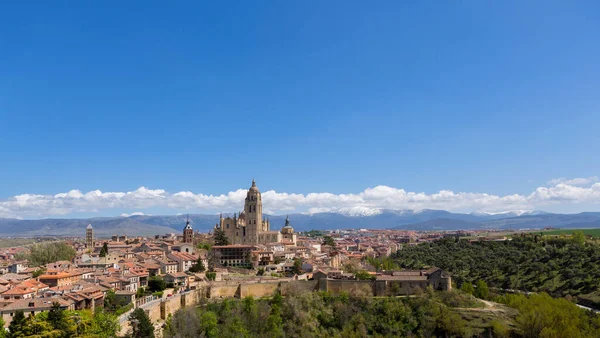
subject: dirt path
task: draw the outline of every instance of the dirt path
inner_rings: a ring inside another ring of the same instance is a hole
[[[493,302],[480,299],[477,300],[485,304],[485,308],[454,308],[457,310],[467,311],[484,312],[488,312],[503,313],[507,311],[504,308],[497,306],[501,304]]]

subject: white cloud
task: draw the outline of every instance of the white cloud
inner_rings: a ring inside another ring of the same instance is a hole
[[[550,181],[550,186],[539,187],[527,195],[516,194],[501,196],[485,193],[442,191],[431,194],[420,192],[410,192],[403,189],[386,186],[376,186],[355,194],[312,193],[300,194],[271,191],[266,191],[262,194],[265,213],[278,214],[297,212],[335,212],[357,215],[376,214],[382,209],[404,210],[441,209],[451,211],[470,212],[474,211],[495,213],[511,210],[528,210],[553,208],[566,205],[600,205],[600,184],[597,177],[588,178],[558,179]],[[209,195],[187,191],[171,193],[161,189],[150,189],[142,187],[134,191],[126,192],[104,192],[96,190],[85,193],[77,190],[51,195],[22,194],[0,202],[0,217],[19,218],[36,218],[79,213],[102,212],[109,215],[111,209],[128,210],[160,209],[175,212],[231,212],[240,210],[243,206],[247,190],[242,189],[219,195]],[[125,213],[121,216],[144,215],[141,211]]]
[[[130,214],[126,213],[124,213],[120,214],[121,217],[125,217],[138,216],[151,216],[150,214],[146,214],[142,212],[134,212]]]
[[[576,178],[572,179],[560,178],[553,179],[548,182],[548,185],[553,186],[563,183],[564,184],[575,186],[586,186],[590,185],[599,181],[599,178],[596,176],[590,176],[592,177],[584,178]]]

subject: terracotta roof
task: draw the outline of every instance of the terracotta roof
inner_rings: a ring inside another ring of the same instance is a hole
[[[58,302],[61,306],[66,307],[72,305],[72,302],[56,297],[48,298],[25,299],[19,300],[12,303],[1,309],[0,311],[4,313],[19,310],[25,310],[29,311],[34,310],[48,310],[52,308],[54,302]]]
[[[12,273],[8,273],[3,275],[2,274],[2,278],[9,281],[12,280],[25,280],[30,279],[30,276],[26,275],[21,275]]]
[[[176,278],[188,277],[188,275],[186,273],[182,272],[178,272],[174,273],[170,273],[165,275],[170,276]]]
[[[189,260],[193,261],[197,260],[197,256],[186,253],[178,252],[173,252],[169,254],[169,255],[173,256],[179,259],[185,260]]]
[[[99,278],[101,282],[108,283],[118,283],[122,281],[118,278],[109,277],[105,277],[103,278]]]
[[[66,272],[58,272],[60,273],[50,274],[45,274],[38,277],[39,280],[50,280],[57,279],[66,278],[74,276],[73,274]]]
[[[21,287],[17,286],[2,293],[1,295],[3,296],[18,295],[35,294],[36,290],[32,288],[25,287]]]

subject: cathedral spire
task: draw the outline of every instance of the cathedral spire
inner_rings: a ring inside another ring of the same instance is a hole
[[[190,222],[189,215],[189,213],[187,216],[186,225],[184,229],[184,230],[187,229],[192,229]]]

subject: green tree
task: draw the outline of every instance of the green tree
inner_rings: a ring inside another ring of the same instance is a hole
[[[473,283],[467,282],[463,282],[461,286],[461,290],[466,293],[471,294],[475,293],[474,292],[474,288],[472,284]]]
[[[211,250],[211,244],[209,243],[199,243],[197,246],[198,249],[203,249],[209,251]]]
[[[375,280],[376,278],[376,277],[370,274],[365,270],[360,270],[355,273],[355,276],[357,280]]]
[[[26,319],[22,310],[17,310],[15,313],[13,318],[8,327],[9,332],[7,336],[10,338],[24,337],[23,330],[25,326]]]
[[[1,315],[0,318],[0,338],[4,338],[7,337],[7,332],[4,328],[5,324],[5,322]]]
[[[34,278],[37,278],[46,272],[46,269],[44,268],[40,268],[36,270],[32,273],[32,277]]]
[[[144,287],[141,287],[136,290],[136,298],[141,298],[145,296],[146,295],[146,291]]]
[[[572,239],[574,243],[578,245],[583,245],[585,242],[585,238],[586,240],[585,233],[584,235],[583,231],[574,231],[573,234]]]
[[[63,260],[70,261],[76,256],[75,249],[70,245],[64,242],[57,242],[55,243],[42,243],[31,246],[30,251],[26,258],[31,266],[38,266],[45,265],[49,263]]]
[[[205,275],[207,279],[207,280],[211,281],[215,281],[216,279],[216,272],[211,272],[207,271],[205,274]]]
[[[474,294],[477,298],[484,299],[488,299],[489,295],[489,289],[487,283],[486,284],[484,280],[479,280],[476,285],[476,288]]]
[[[283,320],[281,316],[281,311],[280,306],[275,304],[271,306],[271,311],[267,319],[266,328],[266,332],[269,337],[284,337]]]
[[[298,275],[302,273],[302,262],[299,258],[295,258],[294,260],[294,264],[291,270],[292,274]]]
[[[145,311],[141,308],[137,308],[129,315],[129,319],[132,330],[132,338],[154,338],[154,327]]]
[[[47,315],[48,321],[54,329],[64,331],[67,329],[67,325],[65,317],[64,310],[60,308],[60,303],[54,301],[50,310]]]
[[[228,245],[231,243],[230,242],[224,231],[220,229],[216,229],[214,233],[214,244],[218,246],[223,246]]]
[[[116,337],[120,330],[120,327],[117,316],[114,315],[107,312],[101,308],[97,308],[93,315],[92,325],[88,330],[92,337],[105,338],[109,338]]]
[[[108,247],[107,242],[104,242],[100,252],[99,255],[101,257],[106,257],[106,256],[108,253]]]
[[[579,308],[574,304],[564,298],[554,299],[545,293],[540,293],[529,296],[519,295],[507,295],[498,299],[509,306],[517,309],[519,313],[516,318],[516,325],[521,336],[525,338],[552,337],[599,337],[600,323],[600,317],[596,314],[594,314]]]
[[[148,283],[148,288],[150,292],[158,292],[163,291],[165,290],[167,286],[165,281],[162,277],[158,276],[154,276],[149,278]]]
[[[336,246],[336,244],[334,240],[331,236],[325,235],[327,236],[323,236],[323,245],[329,246],[333,248],[337,247]]]
[[[219,331],[218,320],[217,315],[211,311],[207,311],[202,314],[200,318],[201,326],[201,331],[206,337],[211,338],[219,336]]]
[[[117,306],[116,301],[116,293],[112,290],[108,290],[105,295],[104,300],[104,307],[109,310],[113,311],[116,310]]]
[[[21,336],[18,337],[62,337],[60,336],[68,337],[72,336],[72,332],[62,332],[53,328],[51,324],[42,316],[38,316],[30,315],[26,318],[22,327]]]
[[[506,338],[510,337],[510,329],[506,324],[501,321],[497,320],[494,320],[490,322],[491,326],[494,337],[502,338]]]
[[[206,268],[200,256],[198,258],[195,264],[190,267],[189,271],[195,273],[199,272],[203,272],[207,269]]]

